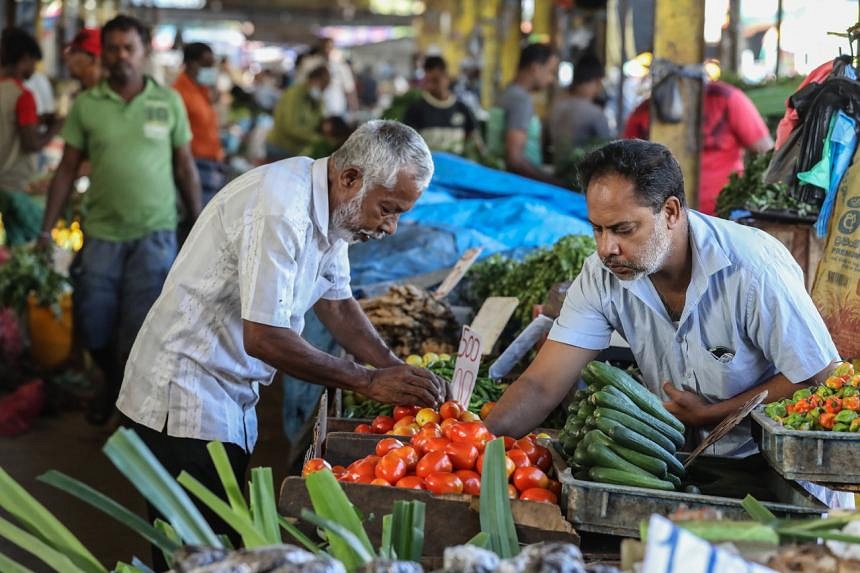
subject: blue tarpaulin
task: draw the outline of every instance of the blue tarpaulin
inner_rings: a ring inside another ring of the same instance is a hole
[[[552,245],[561,237],[571,234],[590,234],[584,196],[569,190],[489,168],[447,153],[434,153],[435,172],[429,187],[412,210],[402,216],[400,228],[393,237],[353,246],[350,251],[353,285],[358,286],[382,282],[425,273],[451,266],[469,247],[484,246],[483,255]]]

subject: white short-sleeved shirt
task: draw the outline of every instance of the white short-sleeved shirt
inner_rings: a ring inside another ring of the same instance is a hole
[[[297,157],[258,168],[232,181],[206,206],[169,273],[162,292],[146,318],[130,354],[117,407],[132,420],[159,431],[166,426],[168,435],[234,443],[251,452],[258,436],[254,407],[259,398],[258,385],[270,383],[276,369],[244,352],[242,319],[302,333],[304,314],[320,299],[343,299],[351,297],[347,243],[330,239],[327,161]]]
[[[665,400],[661,385],[670,380],[675,387],[697,393],[711,403],[727,400],[782,372],[793,383],[803,382],[826,368],[838,354],[824,323],[806,290],[802,270],[782,244],[763,231],[688,210],[691,238],[693,269],[683,312],[677,326],[673,323],[649,278],[622,282],[603,266],[596,254],[591,256],[570,288],[561,313],[549,336],[554,341],[594,350],[606,348],[614,328],[628,341],[648,388]],[[714,446],[709,454],[742,457],[756,452],[747,421]],[[728,352],[720,359],[714,355]]]

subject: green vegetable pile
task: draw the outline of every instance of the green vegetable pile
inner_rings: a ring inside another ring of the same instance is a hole
[[[379,415],[392,415],[393,406],[377,402],[354,392],[345,391],[343,401],[343,416],[347,418],[373,418]],[[498,401],[508,385],[504,384],[498,384],[488,377],[489,364],[483,364],[480,368],[468,409],[477,415],[486,403]],[[417,366],[427,368],[450,383],[453,376],[456,358],[446,355],[437,355],[433,353],[427,353],[423,358],[416,355],[407,358],[407,363]]]
[[[589,385],[585,391],[578,391],[568,409],[569,417],[559,436],[562,450],[577,479],[663,490],[680,490],[685,471],[675,451],[684,444],[684,425],[664,408],[659,399],[622,370],[601,362],[590,362],[583,372],[582,377]]]
[[[748,153],[744,161],[745,165],[743,173],[734,173],[730,175],[729,181],[717,197],[716,206],[716,214],[723,218],[728,218],[731,212],[738,209],[761,211],[785,211],[801,217],[818,214],[813,206],[798,200],[789,195],[786,184],[781,182],[765,184],[763,180],[763,176],[770,162],[772,151],[765,154],[758,154]]]
[[[562,238],[550,248],[540,248],[527,255],[521,262],[498,255],[493,255],[478,263],[469,271],[470,287],[466,297],[477,307],[490,296],[503,296],[518,297],[520,302],[514,316],[517,327],[521,328],[530,323],[533,305],[542,303],[550,288],[556,283],[571,280],[579,274],[585,259],[595,251],[595,244],[592,237],[580,235],[570,235]]]
[[[60,312],[58,303],[60,295],[69,288],[68,279],[54,270],[47,252],[24,245],[10,248],[10,258],[4,263],[0,265],[0,307],[10,307],[21,313],[26,309],[28,297],[31,292],[35,294],[39,305],[52,307],[56,313]]]
[[[860,432],[860,375],[856,374],[851,363],[843,362],[836,367],[823,385],[813,388],[805,388],[795,391],[791,397],[767,405],[764,410],[767,415],[787,428],[802,431]]]

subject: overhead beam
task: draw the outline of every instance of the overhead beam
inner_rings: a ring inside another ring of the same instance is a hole
[[[702,79],[680,78],[679,83],[684,106],[683,121],[674,124],[664,123],[659,120],[652,98],[650,114],[650,140],[666,145],[677,158],[684,176],[687,202],[694,209],[698,207],[698,199],[701,141],[702,95]],[[654,58],[666,59],[676,64],[702,64],[704,57],[704,11],[701,0],[656,0],[654,27]]]

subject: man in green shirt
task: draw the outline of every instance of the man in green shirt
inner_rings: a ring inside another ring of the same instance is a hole
[[[150,31],[135,18],[119,16],[107,23],[101,30],[102,60],[109,77],[77,97],[60,134],[66,143],[62,159],[50,186],[40,242],[48,245],[51,232],[72,191],[72,184],[85,157],[91,162],[90,186],[85,197],[86,217],[83,223],[85,242],[71,269],[74,292],[74,320],[79,339],[105,374],[105,387],[100,396],[94,401],[89,416],[91,423],[103,424],[111,417],[128,355],[139,328],[159,292],[176,254],[176,191],[178,187],[190,218],[196,218],[201,208],[201,190],[190,147],[191,134],[183,102],[177,93],[158,84],[142,72],[150,47]]]
[[[280,98],[274,110],[274,125],[268,136],[267,147],[268,160],[273,161],[299,155],[307,147],[311,146],[322,138],[321,125],[324,116],[322,94],[332,79],[326,66],[320,66],[310,72],[306,81],[295,84],[287,89]]]

